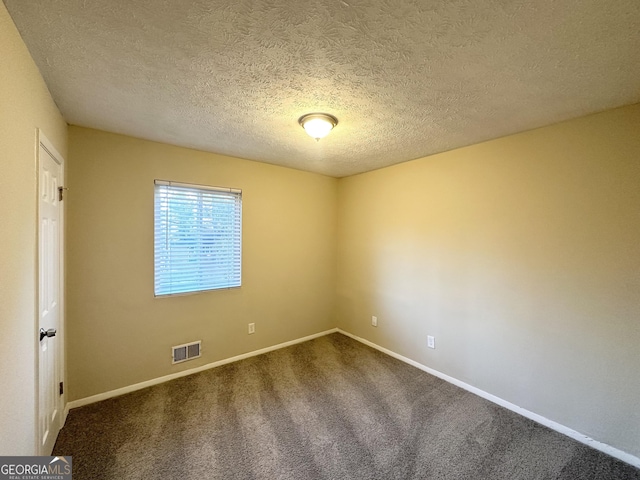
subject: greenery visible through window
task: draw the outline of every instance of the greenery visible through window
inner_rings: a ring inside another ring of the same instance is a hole
[[[241,259],[242,241],[241,237],[242,195],[241,190],[185,184],[155,180],[154,216],[155,296],[237,287],[241,286]]]

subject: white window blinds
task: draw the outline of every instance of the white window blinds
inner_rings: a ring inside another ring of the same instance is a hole
[[[155,296],[166,295],[225,288],[237,287],[241,286],[241,257],[242,243],[241,239],[242,195],[240,190],[184,184],[155,180],[154,220]]]

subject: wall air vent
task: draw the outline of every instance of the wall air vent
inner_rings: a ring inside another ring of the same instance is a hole
[[[197,358],[201,356],[201,341],[185,344],[172,347],[172,363],[174,364],[179,363]]]

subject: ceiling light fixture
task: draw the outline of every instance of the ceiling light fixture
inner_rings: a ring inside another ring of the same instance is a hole
[[[304,128],[308,135],[309,135],[317,141],[329,134],[332,129],[338,124],[338,119],[332,115],[324,113],[310,113],[299,118],[298,123]]]

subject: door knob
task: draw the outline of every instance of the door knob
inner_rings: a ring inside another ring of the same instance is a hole
[[[57,331],[57,330],[52,328],[45,331],[43,328],[40,328],[40,340],[41,342],[43,338],[48,337],[53,337],[56,335]]]

